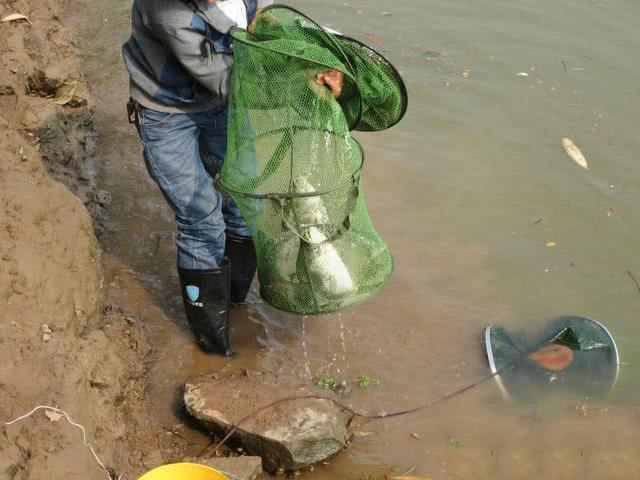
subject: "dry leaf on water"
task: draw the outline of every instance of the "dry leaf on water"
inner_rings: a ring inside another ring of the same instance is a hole
[[[588,165],[586,160],[581,150],[577,146],[571,139],[565,137],[562,140],[562,144],[568,156],[577,164],[583,168],[588,170]]]
[[[28,20],[28,17],[22,14],[18,13],[8,15],[0,20],[2,22],[8,22],[20,20]]]
[[[74,81],[66,82],[57,88],[54,103],[64,106],[67,105],[71,107],[78,107],[86,104],[88,100],[88,92],[86,91],[86,87],[82,82]]]
[[[77,88],[76,81],[66,85],[67,88],[63,88],[59,89],[61,94],[56,99],[54,103],[61,105],[65,105],[71,102],[74,98]]]

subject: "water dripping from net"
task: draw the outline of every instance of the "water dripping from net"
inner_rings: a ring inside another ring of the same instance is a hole
[[[302,316],[302,345],[304,360],[304,365],[305,377],[310,380],[312,379],[312,374],[309,361],[307,348],[306,325],[307,316]]]

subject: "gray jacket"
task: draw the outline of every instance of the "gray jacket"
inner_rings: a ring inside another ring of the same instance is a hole
[[[210,4],[205,0],[134,0],[132,16],[132,37],[122,46],[124,60],[130,76],[131,97],[142,105],[155,110],[169,112],[190,112],[203,111],[223,105],[228,101],[230,67],[232,62],[230,28],[237,26],[235,21],[227,15],[219,3]],[[271,4],[273,0],[244,0],[249,22],[254,18],[256,10]]]

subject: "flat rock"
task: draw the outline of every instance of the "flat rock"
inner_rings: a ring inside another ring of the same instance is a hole
[[[188,412],[216,435],[222,436],[241,421],[231,440],[234,445],[242,447],[247,454],[261,456],[265,470],[272,472],[282,469],[286,471],[301,469],[322,461],[342,450],[346,445],[347,433],[346,424],[347,418],[339,407],[328,399],[314,398],[301,398],[281,403],[253,415],[257,411],[272,403],[286,398],[319,395],[309,386],[294,385],[278,376],[254,372],[245,374],[201,377],[186,383],[184,399]]]

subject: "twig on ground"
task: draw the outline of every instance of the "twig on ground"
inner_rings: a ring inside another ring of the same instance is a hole
[[[627,273],[629,277],[630,277],[635,284],[637,288],[639,293],[640,293],[640,284],[636,278],[630,270],[627,270]]]
[[[33,145],[34,145],[42,141],[44,138],[48,136],[48,134],[55,130],[55,127],[52,127],[42,135],[30,144]]]
[[[63,416],[69,423],[82,431],[84,446],[90,450],[94,458],[98,464],[105,472],[108,480],[122,480],[124,475],[117,476],[112,468],[106,467],[96,453],[91,443],[87,439],[87,434],[85,428],[71,419],[70,415],[64,411],[54,407],[48,406],[37,406],[28,413],[3,424],[9,426],[20,421],[27,419],[40,410],[51,411],[55,412]]]
[[[401,475],[400,477],[404,477],[409,475],[415,471],[416,470],[416,466],[413,466],[411,469]]]

